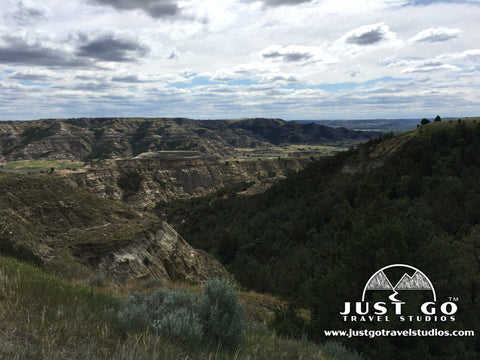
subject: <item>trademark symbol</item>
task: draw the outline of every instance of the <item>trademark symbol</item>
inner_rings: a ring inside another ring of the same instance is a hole
[[[458,302],[459,300],[459,298],[457,297],[449,297],[449,301],[454,302]]]

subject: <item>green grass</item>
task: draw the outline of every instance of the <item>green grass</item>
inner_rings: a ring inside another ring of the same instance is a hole
[[[118,328],[117,315],[121,299],[105,290],[94,289],[85,285],[72,283],[51,275],[36,267],[24,264],[13,259],[0,256],[0,359],[155,359],[287,359],[343,359],[342,351],[339,356],[322,356],[322,347],[304,340],[289,340],[276,336],[275,333],[256,321],[249,320],[243,341],[237,349],[225,350],[219,347],[200,347],[192,348],[166,337],[143,331],[125,333]]]
[[[471,129],[479,123],[480,123],[480,117],[473,117],[469,118],[464,118],[444,120],[437,122],[430,122],[429,124],[423,125],[416,129],[420,134],[428,135],[432,132],[451,129],[455,127],[460,123],[464,124],[466,128]]]
[[[301,144],[293,144],[288,145],[276,146],[269,148],[262,149],[242,148],[235,148],[242,155],[238,156],[238,160],[267,160],[281,158],[288,158],[289,156],[294,154],[300,156],[310,156],[314,154],[317,156],[328,155],[335,152],[347,150],[349,148],[340,144],[337,146],[311,145]]]
[[[56,170],[78,170],[84,166],[84,162],[77,161],[61,160],[22,160],[20,161],[15,161],[3,163],[0,164],[0,171],[22,174],[31,174],[40,173],[44,172],[51,171],[52,168]]]

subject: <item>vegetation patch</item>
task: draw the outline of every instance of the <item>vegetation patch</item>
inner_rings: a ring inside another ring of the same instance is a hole
[[[53,126],[43,127],[45,126],[35,126],[25,129],[20,135],[22,139],[20,143],[10,148],[4,149],[3,154],[7,155],[17,150],[22,149],[29,144],[36,141],[39,141],[45,138],[54,134]]]
[[[163,333],[192,347],[197,346],[203,342],[215,346],[219,344],[225,347],[233,349],[240,345],[244,329],[244,320],[245,314],[236,290],[224,280],[210,279],[205,285],[201,300],[194,294],[184,289],[179,288],[172,291],[160,289],[153,295],[136,295],[126,298],[119,313],[121,328],[127,330],[132,328],[136,329],[149,328],[158,333]]]
[[[154,121],[146,120],[139,123],[139,124],[132,136],[131,139],[132,154],[135,156],[148,150],[151,143],[144,140],[147,135],[151,129]]]
[[[59,160],[22,160],[20,161],[13,161],[0,164],[0,171],[22,174],[32,174],[45,173],[57,170],[70,170],[75,171],[80,169],[84,166],[84,162],[79,161]]]
[[[127,198],[135,194],[140,190],[141,184],[144,178],[142,174],[135,170],[128,170],[121,173],[117,180],[117,184],[123,192],[124,197]]]
[[[18,244],[3,235],[0,239],[0,254],[12,257],[30,264],[42,267],[44,266],[43,260],[37,255],[28,247],[22,244]]]
[[[182,334],[187,334],[186,339],[192,339],[197,330],[201,328],[202,339],[209,336],[203,333],[203,326],[195,312],[202,303],[213,312],[230,313],[222,300],[210,297],[213,301],[199,300],[198,295],[178,290],[171,291],[165,290],[149,296],[134,295],[123,299],[106,293],[107,289],[99,289],[71,283],[46,273],[40,269],[0,255],[0,359],[28,360],[33,359],[122,359],[126,360],[143,359],[157,360],[164,359],[185,359],[246,360],[254,359],[263,360],[278,359],[292,360],[301,359],[360,359],[348,351],[341,344],[318,346],[303,340],[290,340],[279,337],[259,323],[246,320],[241,341],[236,348],[211,346],[206,341],[194,346],[183,339]],[[221,299],[231,299],[214,281],[210,286],[220,290]],[[147,330],[143,327],[146,323],[162,327],[160,331]],[[161,326],[149,316],[160,319]],[[328,356],[323,357],[324,348]],[[221,310],[217,304],[223,304]],[[332,351],[337,352],[331,357]]]

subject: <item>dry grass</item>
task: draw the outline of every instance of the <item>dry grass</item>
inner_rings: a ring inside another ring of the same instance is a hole
[[[75,284],[45,273],[43,270],[0,256],[0,359],[16,360],[37,359],[119,359],[123,360],[138,359],[200,359],[224,360],[277,359],[339,359],[343,357],[324,357],[319,346],[304,340],[290,340],[279,337],[273,332],[257,321],[249,321],[241,346],[230,352],[221,348],[190,347],[184,344],[175,342],[166,336],[154,334],[147,331],[123,333],[118,328],[116,319],[120,301],[119,295],[112,295],[113,289],[96,289],[79,284]],[[242,297],[248,304],[256,301],[273,307],[277,300],[270,296],[251,293],[244,293]],[[141,287],[146,291],[152,291],[158,283],[150,287],[141,282]],[[132,286],[130,290],[139,289]]]

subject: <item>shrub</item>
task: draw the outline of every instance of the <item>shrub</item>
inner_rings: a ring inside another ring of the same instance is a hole
[[[210,279],[206,283],[201,301],[199,301],[198,296],[184,289],[176,289],[172,291],[160,288],[154,295],[135,295],[125,298],[118,314],[118,326],[121,331],[142,330],[149,328],[155,332],[165,334],[190,346],[199,345],[203,340],[208,344],[220,344],[229,348],[237,347],[242,339],[245,313],[235,289],[224,280]]]
[[[159,289],[148,304],[151,324],[151,327],[158,332],[163,332],[169,335],[173,338],[184,342],[191,346],[199,344],[202,338],[202,327],[199,322],[198,313],[198,297],[184,289],[177,289],[170,291],[163,289]]]
[[[175,311],[181,308],[185,308],[194,313],[197,313],[198,304],[198,300],[197,296],[184,289],[175,289],[171,291],[164,289],[159,289],[148,304],[149,308],[149,312],[152,320],[159,320],[167,314]]]
[[[203,335],[202,326],[199,321],[197,314],[186,308],[183,307],[167,313],[158,320],[154,320],[152,325],[153,329],[159,332],[164,332],[173,338],[185,342],[191,346],[200,344]]]
[[[119,177],[117,181],[117,185],[121,188],[125,197],[128,197],[136,193],[140,190],[141,184],[143,180],[143,175],[138,172],[134,170],[127,170],[129,171],[122,172]]]
[[[238,295],[234,287],[228,284],[225,280],[215,279],[210,279],[206,282],[199,308],[200,318],[203,324],[203,330],[206,337],[211,343],[220,343],[225,346],[232,348],[237,347],[240,343],[245,325],[245,311],[240,303]]]
[[[117,316],[118,320],[118,326],[120,330],[125,332],[131,330],[135,330],[139,331],[144,330],[149,327],[150,321],[150,316],[148,310],[148,304],[150,301],[150,295],[144,295],[134,294],[134,295],[126,297],[123,301],[120,309]]]

